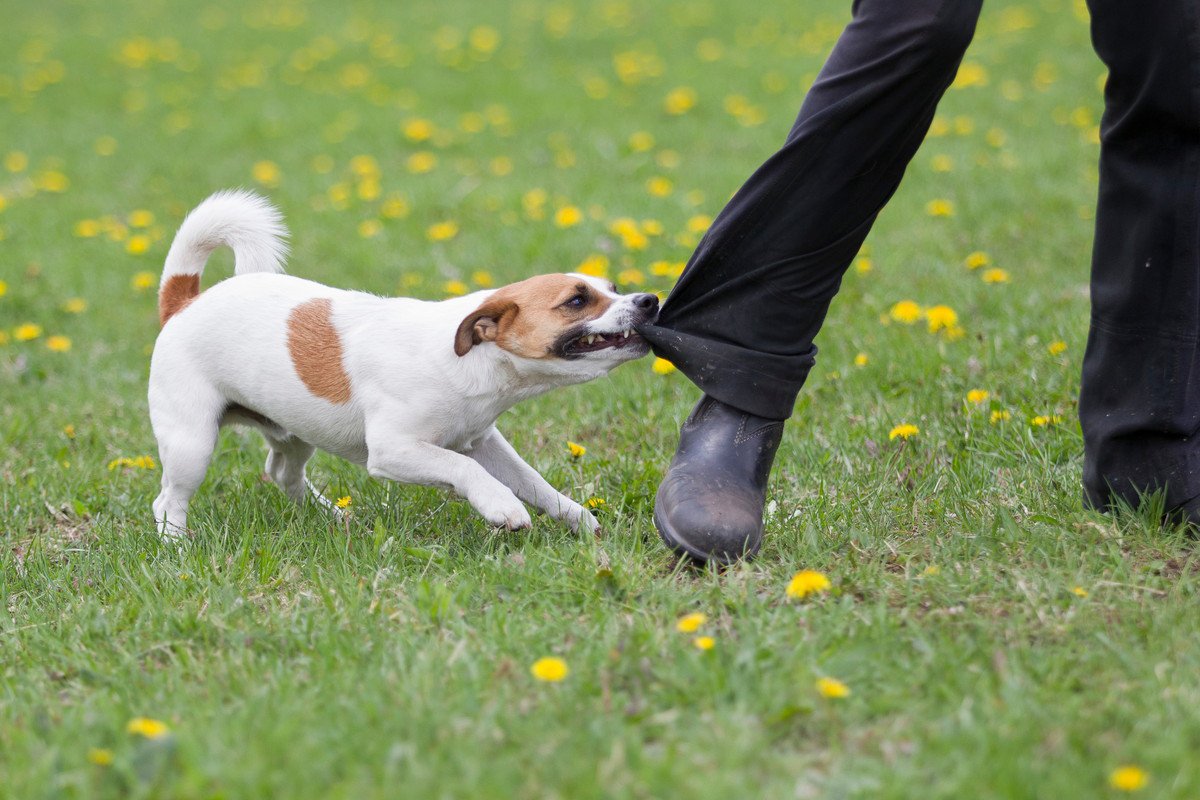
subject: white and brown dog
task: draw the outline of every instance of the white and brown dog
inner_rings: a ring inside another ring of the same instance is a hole
[[[579,274],[546,274],[503,287],[436,302],[339,290],[281,273],[287,232],[279,212],[265,200],[247,192],[222,192],[209,197],[185,218],[167,255],[158,298],[162,328],[153,352],[149,383],[149,410],[163,470],[162,490],[152,506],[161,533],[169,538],[185,534],[187,507],[207,471],[220,426],[233,423],[258,427],[270,447],[265,472],[293,501],[302,502],[309,492],[322,504],[332,507],[307,481],[304,468],[316,447],[366,467],[374,477],[454,489],[492,525],[518,529],[531,525],[523,500],[576,529],[595,530],[596,519],[578,503],[558,492],[518,455],[493,424],[499,415],[516,403],[558,387],[588,381],[648,352],[648,345],[631,329],[657,315],[658,299],[654,294],[619,295],[611,283]],[[200,275],[210,253],[221,245],[234,250],[236,275],[200,294]]]

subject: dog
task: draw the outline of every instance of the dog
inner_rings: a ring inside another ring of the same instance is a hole
[[[433,302],[336,289],[283,273],[288,234],[279,211],[263,198],[245,191],[224,191],[207,198],[184,219],[166,257],[158,298],[161,329],[152,354],[148,394],[149,412],[162,466],[162,488],[152,507],[160,535],[169,540],[186,535],[187,506],[206,474],[221,425],[240,424],[259,429],[269,448],[264,474],[296,503],[310,495],[329,510],[335,506],[306,479],[305,465],[317,448],[365,467],[374,478],[453,489],[493,526],[516,530],[532,524],[525,502],[578,530],[595,532],[598,523],[587,509],[558,491],[520,457],[495,426],[497,417],[516,403],[556,388],[595,379],[650,350],[633,328],[657,317],[658,296],[646,293],[620,295],[609,281],[580,274],[543,274],[499,288]],[[235,275],[200,293],[200,278],[208,257],[220,245],[234,250]]]

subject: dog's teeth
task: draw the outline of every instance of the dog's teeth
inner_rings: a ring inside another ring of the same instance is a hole
[[[594,344],[597,337],[594,335],[589,335],[584,337],[588,345]]]
[[[623,337],[624,339],[628,339],[631,334],[631,330],[625,330],[623,333]]]

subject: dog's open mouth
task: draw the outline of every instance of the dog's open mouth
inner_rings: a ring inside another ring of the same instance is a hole
[[[565,355],[576,355],[608,349],[624,348],[632,346],[645,345],[645,340],[638,334],[631,329],[607,333],[589,333],[569,341],[562,347]]]

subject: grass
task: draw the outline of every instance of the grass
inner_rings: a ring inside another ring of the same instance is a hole
[[[1081,442],[1074,410],[1088,311],[1086,288],[1102,67],[1091,53],[1079,2],[989,3],[960,88],[949,91],[932,133],[868,241],[871,270],[850,269],[820,340],[821,357],[788,429],[771,485],[768,535],[759,560],[720,574],[677,566],[652,530],[652,496],[696,391],[679,374],[655,375],[648,360],[513,409],[499,423],[519,451],[553,483],[580,498],[602,497],[602,538],[580,538],[541,518],[526,533],[494,533],[463,502],[431,489],[382,485],[350,465],[318,455],[311,473],[335,495],[353,497],[353,519],[343,528],[313,508],[294,509],[259,478],[265,450],[254,434],[227,430],[191,514],[196,540],[181,553],[159,544],[150,520],[158,470],[107,465],[155,452],[143,397],[156,323],[153,290],[134,288],[138,273],[156,273],[182,214],[216,188],[257,184],[284,209],[295,238],[290,272],[334,285],[441,298],[450,282],[509,281],[603,256],[625,285],[669,289],[671,267],[690,255],[693,217],[709,215],[778,144],[848,12],[846,3],[445,2],[405,4],[50,2],[27,8],[8,1],[0,30],[1,190],[0,403],[0,795],[7,797],[815,797],[1048,798],[1116,796],[1109,774],[1128,763],[1148,773],[1144,798],[1200,795],[1200,643],[1194,633],[1199,582],[1193,538],[1152,524],[1152,512],[1106,518],[1080,509]],[[903,299],[956,310],[961,338],[889,320],[891,306]],[[628,250],[608,226],[620,216],[662,223],[644,250]],[[803,567],[828,574],[833,590],[800,602],[784,597],[789,577]],[[701,652],[674,621],[700,611],[716,646]],[[529,665],[554,654],[571,668],[560,684],[534,681]],[[981,250],[1012,279],[986,284],[963,260]],[[670,115],[663,101],[677,86],[695,89],[696,106]],[[167,724],[160,739],[126,733],[139,716]],[[821,676],[844,681],[851,695],[827,700],[814,687]],[[560,206],[578,205],[585,220],[563,229],[552,220]],[[432,243],[429,226],[455,221],[457,236]],[[413,174],[410,155],[434,153],[434,169]],[[417,119],[436,131],[426,142],[403,133]],[[953,216],[929,216],[933,199],[951,201]],[[128,227],[135,209],[154,214],[148,227]],[[665,197],[646,191],[655,176],[672,182]],[[207,281],[229,273],[229,258],[211,263]],[[898,424],[917,425],[916,437],[888,439]],[[40,336],[20,342],[24,323],[41,325]],[[67,352],[49,349],[50,336],[68,336]],[[588,447],[572,460],[566,440]]]

